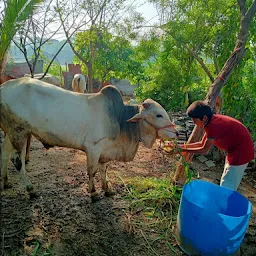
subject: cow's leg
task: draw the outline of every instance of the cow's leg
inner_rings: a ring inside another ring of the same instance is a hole
[[[95,175],[98,170],[98,166],[99,154],[95,152],[87,152],[87,170],[89,177],[89,182],[88,184],[89,188],[89,192],[93,201],[98,199],[98,194],[96,191],[94,184],[94,179]]]
[[[2,161],[1,170],[2,174],[1,175],[1,189],[7,188],[11,186],[10,185],[8,182],[8,164],[10,160],[13,151],[13,147],[11,142],[7,134],[6,135],[2,144],[1,149],[1,163]]]
[[[32,135],[30,134],[27,140],[26,150],[25,163],[28,163],[29,161],[30,148],[31,140]]]
[[[15,151],[11,159],[11,160],[18,171],[20,171],[22,166],[22,164],[20,158],[20,154],[19,154],[16,152]],[[27,164],[29,161],[29,154],[30,150],[31,138],[32,135],[31,134],[28,136],[26,150],[25,163]]]
[[[97,193],[94,185],[94,177],[97,171],[97,170],[98,169],[93,166],[88,166],[89,183],[88,186],[89,184],[89,193],[93,196],[95,195],[96,197]]]
[[[21,171],[20,173],[25,186],[27,191],[30,193],[32,192],[33,188],[32,184],[31,183],[26,175],[25,164],[26,151],[27,145],[27,139],[23,146],[20,154],[21,163],[22,163]]]
[[[17,171],[20,171],[21,169],[22,164],[21,163],[19,154],[15,151],[14,150],[13,156],[12,154],[11,160],[15,167]]]
[[[106,163],[99,163],[99,169],[101,177],[102,184],[102,188],[104,191],[106,196],[111,196],[115,194],[109,187],[106,178],[107,167],[108,167]]]

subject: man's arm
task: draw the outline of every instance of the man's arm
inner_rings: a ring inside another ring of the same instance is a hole
[[[210,150],[214,143],[214,139],[210,138],[207,138],[206,134],[204,134],[204,136],[200,142],[193,143],[189,144],[185,144],[179,148],[183,149],[182,150],[182,152],[186,152],[196,154],[204,154],[202,155],[208,154]]]
[[[192,143],[181,145],[179,146],[183,149],[184,148],[191,148],[189,149],[194,148],[202,147],[204,144],[207,138],[206,134],[205,133],[201,141],[193,143]]]

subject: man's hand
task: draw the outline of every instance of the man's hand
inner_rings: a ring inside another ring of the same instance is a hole
[[[172,141],[165,141],[163,146],[162,149],[168,153],[175,154],[182,154],[182,149],[184,148],[183,145],[179,145],[176,143]]]

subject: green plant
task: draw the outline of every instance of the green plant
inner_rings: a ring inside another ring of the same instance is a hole
[[[6,3],[6,5],[3,12],[3,18],[0,25],[0,75],[5,65],[6,54],[9,48],[11,41],[24,22],[29,16],[37,5],[38,4],[44,0],[6,0],[5,5]]]
[[[136,177],[125,180],[125,185],[126,189],[123,194],[122,197],[130,202],[127,215],[129,218],[129,222],[131,226],[130,230],[136,232],[140,231],[143,235],[146,232],[150,232],[154,229],[154,235],[151,241],[146,240],[149,245],[154,243],[160,240],[168,245],[170,249],[174,250],[172,243],[175,243],[175,237],[173,234],[173,230],[175,226],[181,194],[181,189],[176,186],[171,186],[169,178],[157,178],[153,177],[147,178]]]
[[[62,72],[66,71],[66,67],[60,65],[55,62],[53,62],[48,71],[48,73],[60,79],[61,81],[62,77]],[[50,60],[45,59],[44,64],[44,66],[43,70],[45,73],[46,68],[48,67],[49,61]]]
[[[256,140],[256,86],[255,65],[255,61],[249,60],[243,65],[240,69],[236,70],[234,74],[223,90],[223,113],[231,116],[237,119],[243,123],[250,131],[254,141]]]
[[[37,241],[34,242],[35,247],[34,252],[33,250],[32,256],[36,256],[38,250],[40,246],[40,243]]]

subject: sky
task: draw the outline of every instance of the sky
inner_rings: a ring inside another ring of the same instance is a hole
[[[157,20],[157,15],[156,8],[152,5],[154,4],[146,3],[148,2],[145,3],[144,2],[146,1],[140,0],[137,2],[141,2],[144,3],[144,4],[140,7],[139,6],[138,11],[142,13],[146,20],[150,22],[151,23]]]

